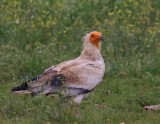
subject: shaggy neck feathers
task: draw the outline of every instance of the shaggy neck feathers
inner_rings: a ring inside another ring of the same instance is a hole
[[[89,34],[84,37],[83,50],[80,56],[81,58],[90,60],[95,61],[97,61],[102,58],[101,54],[100,53],[100,47],[98,48],[93,44],[91,43],[89,38]]]

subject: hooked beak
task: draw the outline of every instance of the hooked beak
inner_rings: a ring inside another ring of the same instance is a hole
[[[101,41],[104,41],[104,39],[102,35],[101,37]]]

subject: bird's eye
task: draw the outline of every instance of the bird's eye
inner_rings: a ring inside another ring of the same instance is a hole
[[[93,33],[91,36],[92,37],[94,37]]]

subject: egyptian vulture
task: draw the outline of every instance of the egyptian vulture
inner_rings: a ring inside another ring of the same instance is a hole
[[[94,31],[90,33],[83,37],[83,50],[80,55],[80,56],[75,59],[63,62],[55,66],[53,66],[44,71],[44,72],[33,79],[23,83],[19,86],[14,87],[11,91],[15,93],[22,94],[29,93],[33,96],[36,96],[40,94],[45,94],[47,95],[55,93],[64,95],[64,96],[68,97],[72,96],[75,103],[80,104],[83,98],[89,94],[101,81],[104,75],[105,69],[105,65],[104,61],[100,52],[101,46],[101,41],[103,40],[101,32]]]

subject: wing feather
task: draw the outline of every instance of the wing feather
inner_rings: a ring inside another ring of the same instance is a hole
[[[27,82],[25,84],[26,87],[22,86],[22,85],[15,88],[15,90],[18,89],[18,90],[25,89],[25,87],[28,91],[32,92],[32,96],[37,95],[42,92],[42,93],[47,94],[61,91],[58,89],[66,87],[67,90],[65,92],[66,95],[70,93],[70,94],[75,95],[79,94],[83,92],[88,92],[90,91],[99,83],[102,78],[102,71],[100,67],[94,63],[90,61],[76,61],[71,60],[60,64],[54,67],[53,66],[45,71],[45,72],[35,78],[34,79]]]

